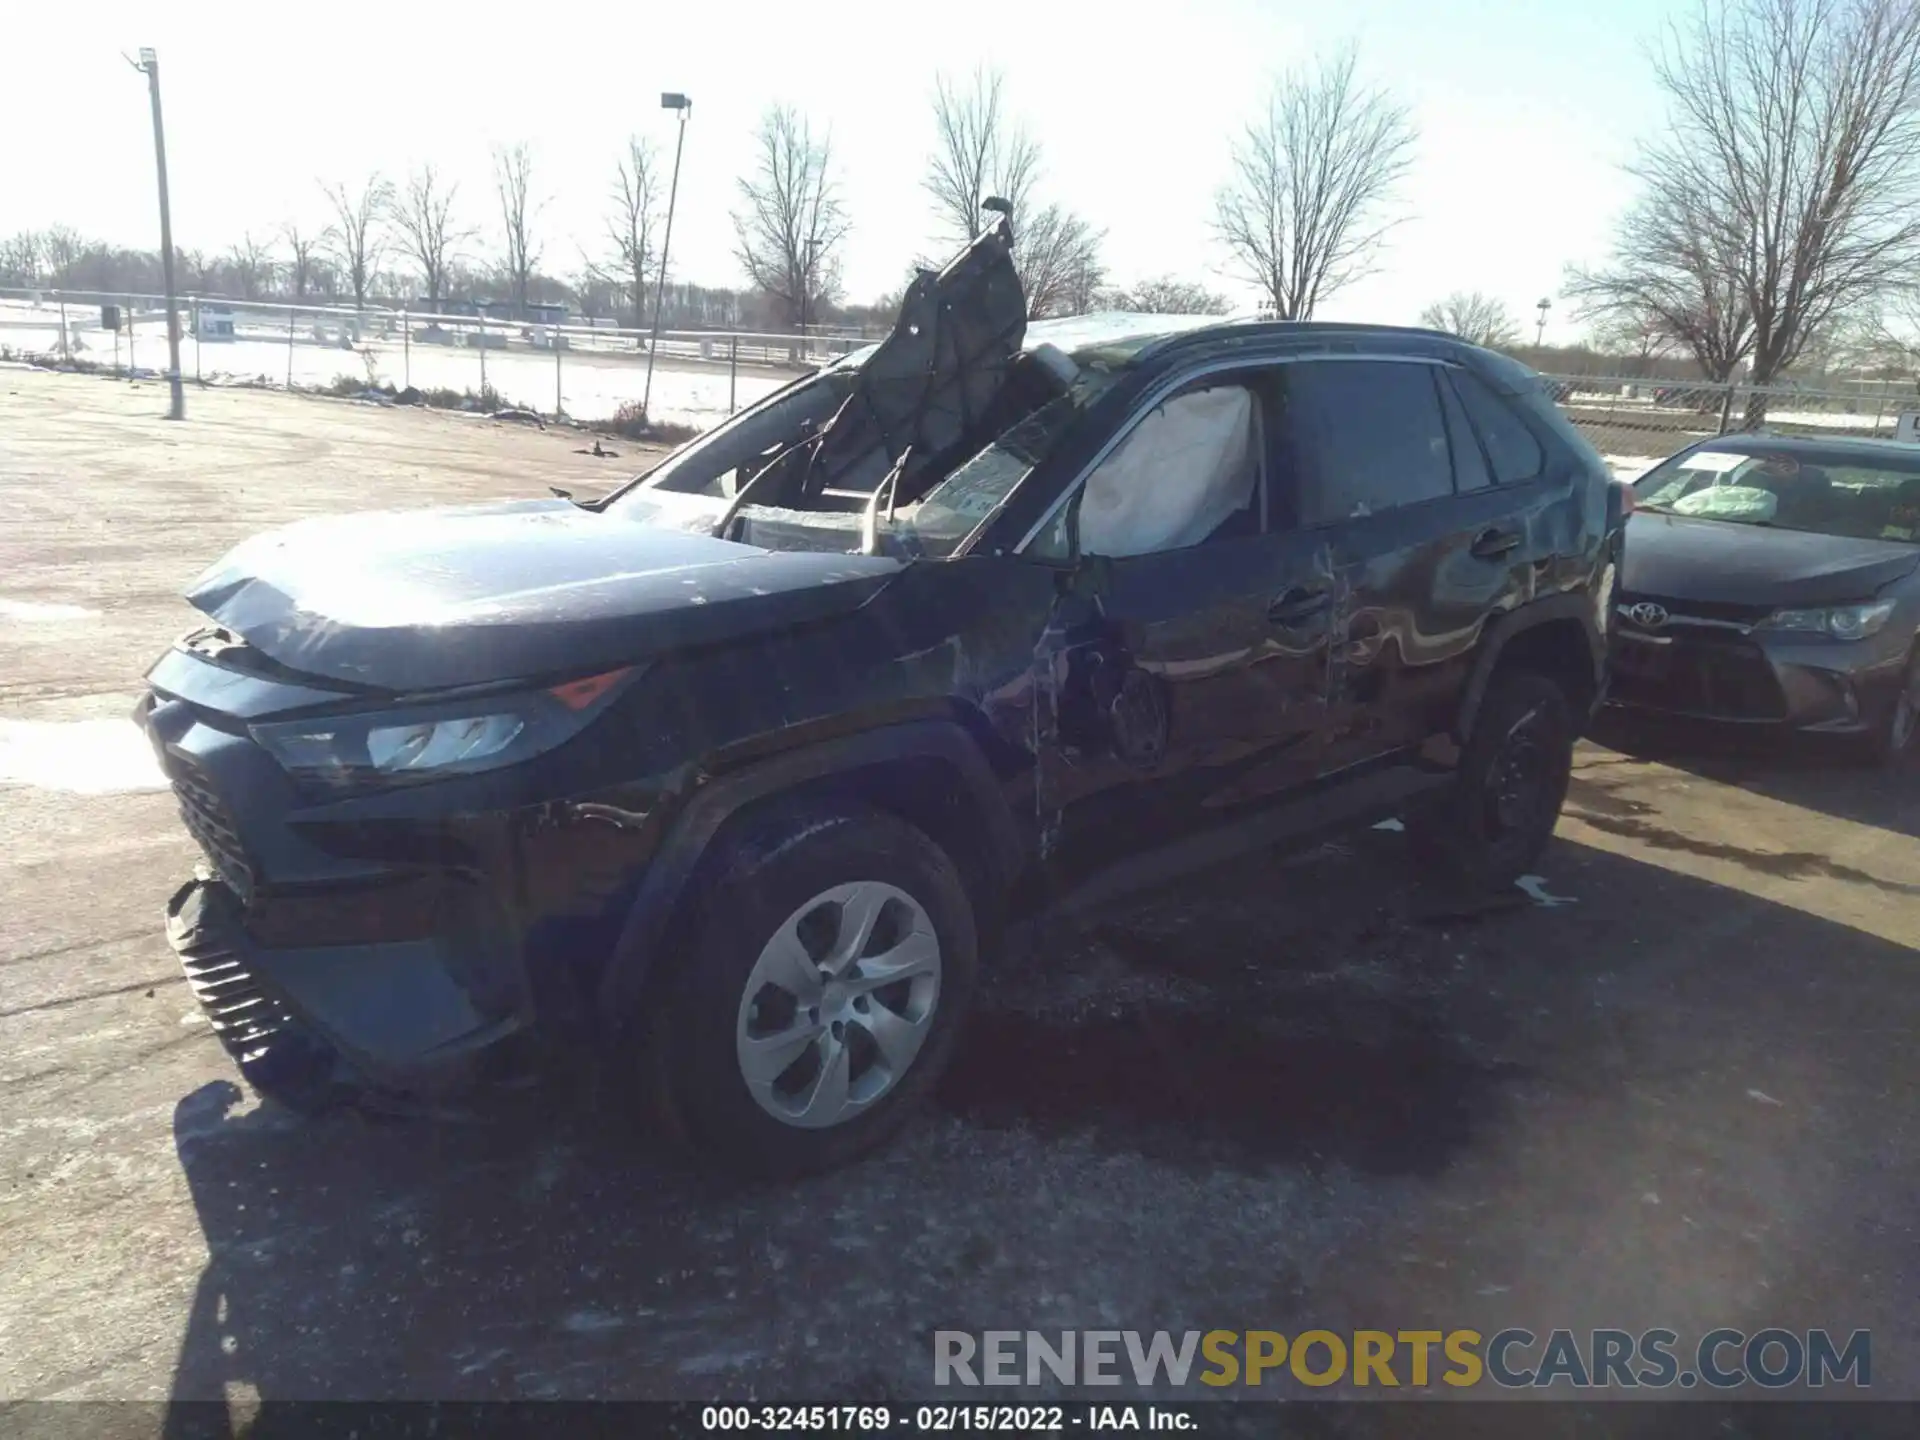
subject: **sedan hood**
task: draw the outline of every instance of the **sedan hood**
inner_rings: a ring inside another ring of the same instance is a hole
[[[897,560],[844,554],[772,551],[581,509],[564,500],[538,500],[436,510],[370,513],[306,520],[247,540],[204,574],[186,595],[192,604],[283,667],[308,675],[395,691],[415,692],[518,678],[610,669],[664,652],[845,613],[863,604],[901,565]]]
[[[1900,542],[1832,536],[1780,528],[1641,511],[1629,517],[1619,586],[1624,593],[1672,599],[1787,608],[1840,604],[1863,600],[1920,565],[1920,548]]]

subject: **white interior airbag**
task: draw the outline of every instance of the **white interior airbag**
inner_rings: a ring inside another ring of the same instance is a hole
[[[1244,386],[1222,386],[1174,397],[1155,408],[1087,479],[1079,514],[1081,552],[1116,558],[1154,553],[1198,544],[1250,501],[1256,476],[1252,395]]]

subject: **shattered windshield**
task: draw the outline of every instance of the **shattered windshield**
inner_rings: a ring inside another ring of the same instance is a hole
[[[1075,420],[1112,379],[1103,371],[1084,372],[1070,390],[1045,404],[956,468],[915,505],[895,516],[891,531],[911,554],[932,557],[949,556],[996,511],[1033,469],[1050,455]]]
[[[1813,532],[1841,537],[1920,541],[1920,456],[1878,455],[1869,452],[1752,450],[1728,446],[1697,450],[1671,459],[1634,482],[1636,508],[1699,518]]]

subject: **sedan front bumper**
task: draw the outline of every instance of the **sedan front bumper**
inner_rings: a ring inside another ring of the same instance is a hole
[[[1867,734],[1885,725],[1896,700],[1906,658],[1906,638],[1886,631],[1859,642],[1825,641],[1759,633],[1732,626],[1710,629],[1676,626],[1672,634],[1653,635],[1618,626],[1612,641],[1610,702],[1622,706],[1709,720],[1845,734]]]

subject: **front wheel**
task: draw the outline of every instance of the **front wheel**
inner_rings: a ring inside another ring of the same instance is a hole
[[[945,1067],[973,990],[977,941],[970,898],[954,861],[924,833],[889,814],[853,808],[784,816],[735,839],[697,897],[689,945],[653,1030],[655,1072],[673,1116],[700,1156],[740,1175],[791,1177],[835,1166],[875,1147],[905,1124]]]
[[[1409,817],[1409,835],[1422,862],[1451,882],[1475,891],[1507,889],[1535,864],[1555,828],[1571,777],[1574,729],[1566,694],[1550,678],[1534,672],[1517,671],[1496,677],[1487,692],[1452,786],[1438,802]]]

